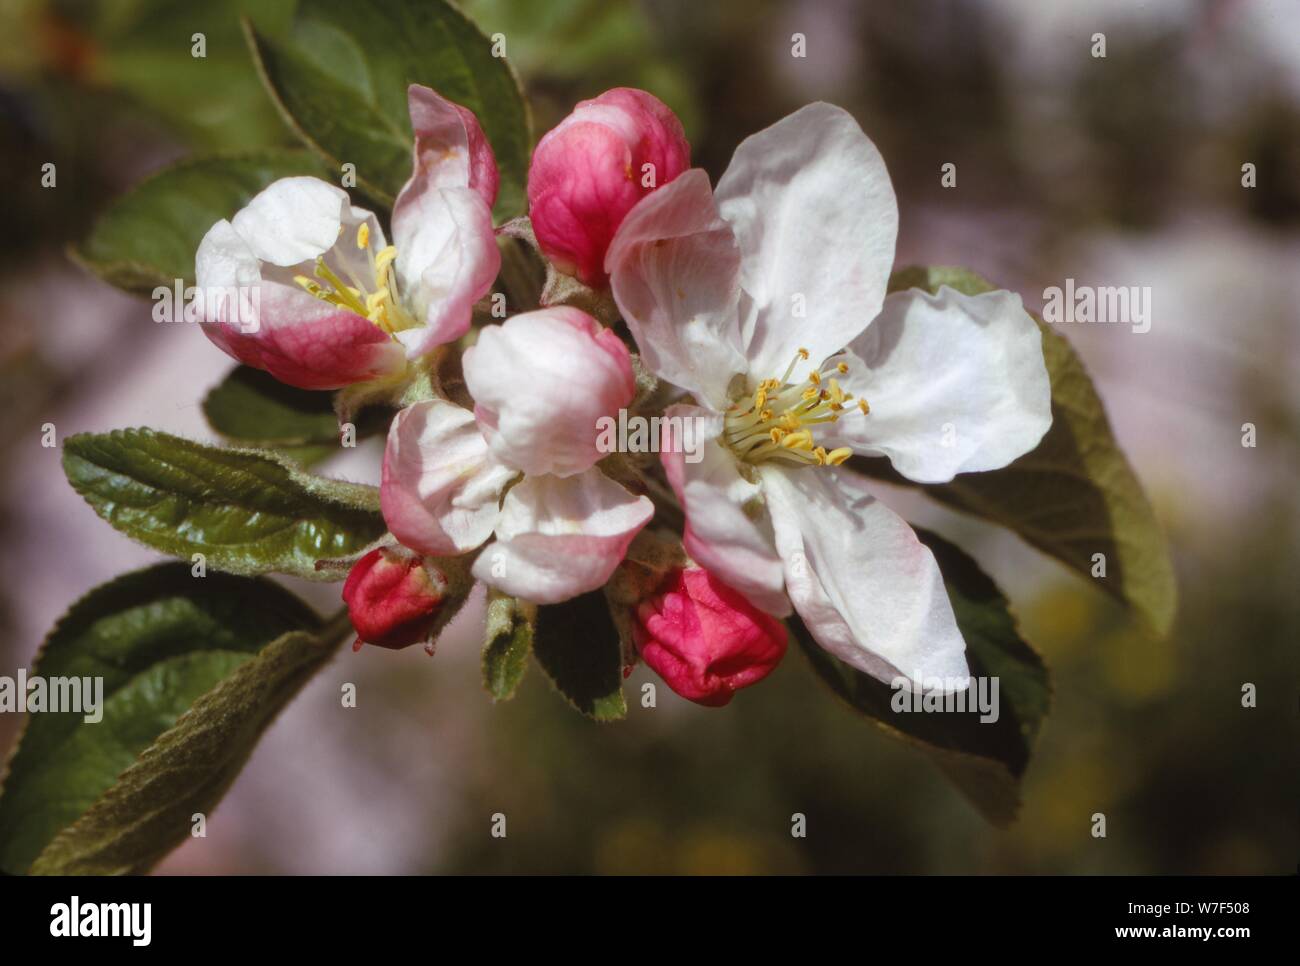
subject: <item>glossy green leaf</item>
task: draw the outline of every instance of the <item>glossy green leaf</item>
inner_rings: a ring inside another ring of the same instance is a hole
[[[537,606],[491,591],[488,604],[484,648],[482,654],[483,686],[496,701],[512,698],[526,671],[533,640]]]
[[[626,716],[626,701],[622,690],[623,672],[620,641],[603,592],[593,591],[562,603],[542,606],[538,611],[532,650],[538,662],[559,692],[576,710],[599,721],[617,720]]]
[[[1028,764],[1031,746],[1050,705],[1050,686],[1047,669],[1035,651],[1021,637],[1004,595],[967,554],[931,532],[918,530],[918,536],[932,550],[942,573],[957,622],[967,646],[967,657],[972,676],[997,678],[997,720],[981,721],[978,710],[934,712],[894,709],[896,693],[890,685],[846,665],[818,646],[797,616],[790,619],[791,631],[819,676],[848,704],[896,735],[924,747],[991,821],[1002,826],[1013,819],[1019,806],[1018,781]],[[975,685],[967,695],[978,697]]]
[[[22,874],[60,830],[82,817],[139,755],[201,697],[278,636],[297,630],[317,630],[320,618],[292,594],[270,581],[211,573],[200,579],[187,564],[166,563],[120,577],[88,593],[70,609],[48,636],[29,673],[50,680],[58,678],[102,678],[101,720],[87,723],[81,713],[30,713],[0,793],[0,871]]]
[[[499,222],[524,211],[525,186],[531,139],[527,106],[506,58],[492,56],[493,42],[449,2],[431,0],[303,0],[288,33],[274,39],[249,27],[248,40],[266,85],[288,123],[306,144],[318,151],[337,172],[345,162],[354,164],[359,188],[389,206],[411,174],[412,131],[407,108],[407,87],[420,83],[475,112],[494,151],[500,175],[500,191],[495,210]]]
[[[100,216],[86,241],[70,252],[73,258],[109,283],[133,293],[150,295],[157,286],[173,289],[178,278],[186,285],[193,285],[196,249],[205,234],[217,221],[231,217],[256,194],[276,179],[294,175],[323,175],[319,162],[308,152],[298,149],[270,149],[245,153],[189,159],[159,171],[114,201]]]
[[[1176,583],[1165,537],[1141,484],[1115,438],[1101,400],[1083,364],[1066,339],[1040,320],[1045,361],[1051,378],[1053,425],[1036,449],[999,470],[958,475],[951,483],[921,486],[928,495],[946,505],[1008,527],[1031,544],[1101,586],[1109,594],[1135,609],[1158,634],[1168,633],[1176,610]],[[909,268],[896,273],[890,283],[891,291],[914,287],[934,292],[943,284],[971,295],[993,289],[992,284],[966,270],[953,268]],[[914,485],[893,471],[887,460],[853,458],[853,468],[899,484]],[[1105,555],[1106,576],[1092,577],[1095,553]]]
[[[319,580],[342,579],[338,570],[316,571],[316,560],[347,557],[362,550],[386,532],[376,488],[312,476],[268,454],[256,451],[216,448],[143,428],[68,437],[64,447],[63,466],[69,481],[102,518],[129,537],[165,553],[187,559],[204,553],[208,567],[239,574],[278,572]]]

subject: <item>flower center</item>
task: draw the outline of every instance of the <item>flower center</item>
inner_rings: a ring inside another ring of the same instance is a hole
[[[368,270],[349,264],[350,259],[340,260],[340,268],[347,281],[320,256],[316,259],[315,280],[303,275],[295,276],[295,282],[315,297],[363,316],[390,334],[417,326],[418,322],[406,309],[398,295],[396,276],[392,266],[397,254],[394,246],[388,245],[376,253],[371,249],[369,224],[361,223],[356,232],[356,247],[367,255]],[[361,278],[356,274],[360,268]]]
[[[747,403],[743,401],[732,406],[725,415],[724,439],[739,459],[751,463],[778,460],[804,465],[839,465],[850,457],[852,449],[843,447],[828,451],[815,443],[814,427],[835,422],[843,415],[858,412],[865,416],[870,410],[865,400],[856,399],[842,389],[834,375],[847,374],[848,366],[844,362],[810,371],[802,383],[792,383],[790,379],[797,364],[809,358],[807,349],[800,349],[782,377],[763,380]]]

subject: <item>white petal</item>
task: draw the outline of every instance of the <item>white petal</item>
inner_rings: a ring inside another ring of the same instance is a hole
[[[517,474],[494,461],[470,411],[436,398],[410,406],[400,412],[390,428],[384,459],[380,506],[392,534],[404,545],[427,555],[453,555],[473,549],[488,539],[498,519],[501,490]]]
[[[742,477],[736,459],[716,440],[722,429],[722,416],[698,407],[679,405],[670,407],[664,414],[671,419],[699,420],[697,434],[701,446],[665,444],[661,457],[665,472],[687,517],[683,543],[692,558],[763,610],[778,617],[790,614],[790,604],[783,590],[782,562],[775,549],[772,530],[758,485]]]
[[[262,279],[260,263],[249,242],[226,220],[221,220],[211,227],[200,242],[195,258],[195,278],[199,290],[228,290],[255,287]],[[303,296],[312,298],[304,291]]]
[[[488,293],[500,267],[500,254],[493,229],[490,209],[479,193],[469,188],[440,188],[427,181],[412,179],[399,195],[393,211],[393,229],[397,251],[395,266],[401,297],[424,327],[398,332],[397,337],[406,346],[409,358],[419,357],[439,345],[456,340],[468,330],[474,303]]]
[[[899,675],[960,679],[968,676],[964,641],[958,629],[941,574],[930,550],[920,542],[908,524],[869,494],[857,474],[818,468],[763,467],[761,475],[775,530],[777,546],[785,563],[787,590],[804,623],[821,646],[846,663],[887,683]]]
[[[868,416],[853,411],[826,429],[825,446],[848,445],[865,454],[888,456],[899,473],[919,482],[946,482],[957,473],[997,469],[1036,447],[1051,424],[1051,385],[1043,358],[1040,329],[1016,295],[1002,290],[969,297],[945,286],[932,296],[919,290],[895,293],[887,298],[883,312],[853,344],[845,359],[851,371],[841,384],[870,404]]]
[[[893,261],[898,220],[895,195],[882,157],[851,115],[832,105],[814,102],[741,143],[716,190],[721,216],[732,224],[741,250],[742,287],[753,304],[742,315],[742,332],[753,378],[780,377],[800,346],[808,348],[814,364],[847,345],[879,313]]]
[[[246,241],[257,258],[276,266],[287,267],[310,261],[334,248],[339,241],[345,219],[353,212],[347,193],[342,189],[314,177],[298,176],[277,180],[257,195],[231,219],[232,226]]]
[[[571,306],[556,306],[516,315],[501,324],[482,327],[476,344],[463,354],[464,381],[474,401],[480,427],[497,458],[529,475],[551,474],[569,476],[588,469],[602,458],[601,420],[616,420],[620,409],[631,403],[636,388],[630,353],[618,336],[581,310]]]
[[[511,595],[540,604],[555,603],[598,588],[607,581],[626,552],[627,546],[653,515],[653,505],[647,497],[636,497],[594,468],[566,479],[550,476],[528,477],[508,491],[496,529],[497,539],[474,561],[473,576]]]
[[[648,367],[666,381],[690,391],[718,407],[725,405],[727,385],[733,374],[745,371],[745,360],[739,349],[738,308],[740,255],[729,225],[719,217],[706,172],[694,168],[645,197],[629,212],[616,233],[606,255],[605,270],[610,274],[612,293]]]

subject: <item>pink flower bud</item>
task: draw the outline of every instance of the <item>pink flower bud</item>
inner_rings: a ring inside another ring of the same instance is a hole
[[[727,705],[736,690],[759,682],[778,664],[786,651],[787,635],[781,622],[754,607],[744,597],[701,567],[674,570],[658,592],[642,600],[636,609],[633,633],[636,645],[646,663],[678,694],[705,706]]]
[[[647,92],[630,88],[613,88],[593,100],[581,101],[570,115],[541,139],[533,154],[528,179],[529,213],[538,244],[556,268],[597,289],[609,284],[604,264],[606,250],[625,215],[641,198],[677,177],[690,166],[690,148],[679,121],[669,108]]]
[[[429,636],[443,602],[447,586],[446,578],[421,557],[400,549],[381,548],[368,553],[354,565],[343,587],[342,596],[348,607],[351,621],[358,635],[357,649],[363,642],[392,649],[399,649],[424,640]]]

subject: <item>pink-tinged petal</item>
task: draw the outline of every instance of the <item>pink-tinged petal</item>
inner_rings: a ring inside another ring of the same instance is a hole
[[[871,495],[862,479],[855,474],[841,470],[763,466],[760,476],[776,535],[776,544],[784,561],[787,591],[808,630],[821,646],[847,664],[888,683],[899,677],[938,677],[953,680],[966,678],[965,644],[956,622],[941,574],[930,550],[921,543],[909,525]]]
[[[494,154],[475,114],[470,110],[443,97],[428,87],[413,84],[408,87],[408,108],[415,137],[412,181],[423,181],[435,187],[467,187],[475,191],[490,209],[496,201],[499,183],[499,176]]]
[[[494,461],[469,411],[444,400],[436,399],[410,405],[399,413],[389,430],[382,475],[381,508],[390,531],[402,544],[421,553],[438,556],[456,555],[474,549],[487,539],[497,521],[501,493],[515,473]]]
[[[570,476],[590,468],[605,455],[600,448],[602,419],[616,420],[620,409],[627,406],[635,395],[635,379],[628,350],[618,337],[584,312],[573,307],[559,306],[513,316],[503,324],[482,328],[477,343],[463,356],[464,377],[482,430],[497,458],[529,475]]]
[[[661,378],[693,393],[717,408],[724,408],[730,377],[746,370],[738,324],[740,254],[729,226],[718,214],[706,172],[694,168],[640,201],[627,215],[611,243],[605,261],[614,297],[647,366]]]
[[[559,270],[575,275],[586,284],[601,289],[608,281],[604,266],[606,251],[624,217],[643,196],[671,182],[689,167],[690,149],[678,120],[668,107],[645,91],[618,87],[592,100],[580,102],[566,119],[541,139],[533,154],[528,177],[529,215],[539,246]]]
[[[736,690],[758,683],[778,665],[788,646],[785,625],[753,606],[740,594],[703,568],[677,569],[656,593],[641,601],[634,612],[633,638],[642,657],[678,695],[707,706],[721,706],[729,703]]]
[[[250,248],[228,221],[215,224],[202,241],[195,261],[203,330],[216,345],[240,362],[267,371],[286,384],[307,389],[332,389],[398,372],[406,365],[403,351],[381,329],[357,314],[313,297],[298,287],[261,279],[261,267]]]
[[[429,637],[443,603],[448,585],[447,579],[430,561],[396,548],[381,548],[372,551],[358,560],[349,573],[342,591],[352,624],[358,635],[358,645],[365,643],[392,649],[400,649],[425,640]]]
[[[895,195],[882,157],[851,115],[831,104],[813,103],[742,142],[717,187],[719,210],[735,231],[741,254],[742,287],[751,302],[741,324],[753,378],[780,377],[800,346],[808,349],[814,365],[845,346],[879,313],[893,261],[898,222]]]
[[[653,503],[644,496],[636,497],[594,468],[566,479],[553,476],[528,477],[507,492],[496,528],[497,540],[482,552],[472,567],[473,576],[504,592],[538,604],[558,603],[605,585],[624,555],[630,542],[653,516]]]
[[[380,328],[356,314],[271,282],[261,285],[261,320],[257,332],[245,333],[239,324],[205,323],[202,327],[213,343],[244,364],[267,371],[281,382],[303,389],[330,390],[400,372],[405,365],[404,353]]]
[[[196,281],[203,329],[216,345],[241,362],[267,371],[283,382],[308,389],[332,389],[398,372],[405,366],[403,351],[381,329],[355,313],[313,297],[292,281],[296,275],[313,276],[318,257],[343,276],[369,267],[355,243],[356,233],[364,223],[375,241],[383,245],[383,232],[372,213],[351,205],[344,191],[312,177],[282,178],[258,194],[231,220],[218,222],[207,232],[196,253]]]
[[[660,455],[666,475],[686,515],[683,544],[691,558],[747,597],[756,607],[781,618],[790,613],[790,604],[785,594],[782,562],[775,549],[772,531],[759,486],[741,475],[736,459],[717,440],[723,428],[723,417],[706,409],[678,404],[665,411],[669,426],[683,426],[682,437],[671,431]],[[695,439],[685,439],[684,428],[689,419]]]
[[[915,289],[890,295],[880,316],[852,344],[843,358],[851,370],[840,380],[844,388],[868,402],[871,411],[865,417],[855,412],[826,427],[824,446],[847,445],[864,454],[887,456],[901,474],[922,483],[946,482],[958,473],[997,469],[1036,447],[1051,424],[1051,387],[1042,352],[1041,333],[1035,320],[1024,310],[1019,296],[1002,290],[968,297],[946,286],[933,296]]]
[[[411,358],[419,358],[438,346],[457,340],[469,330],[474,304],[489,292],[500,268],[500,254],[493,228],[490,208],[475,191],[467,188],[439,188],[413,180],[403,189],[394,208],[393,229],[397,242],[396,273],[402,298],[423,326],[396,333]]]

